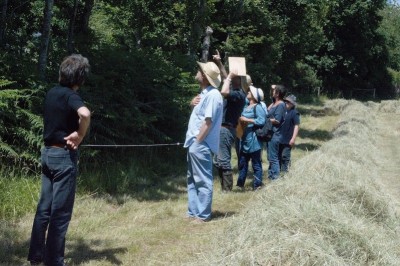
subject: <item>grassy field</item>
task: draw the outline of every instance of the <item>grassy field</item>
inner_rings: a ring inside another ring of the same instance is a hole
[[[247,181],[247,189],[244,193],[236,189],[231,193],[221,193],[218,179],[214,182],[213,218],[209,223],[197,224],[185,219],[187,204],[184,170],[160,179],[159,183],[149,182],[144,172],[138,178],[136,169],[96,173],[96,177],[87,177],[92,183],[100,178],[109,180],[115,178],[117,187],[129,184],[118,193],[108,194],[95,186],[78,194],[73,216],[67,237],[66,256],[69,265],[319,265],[400,265],[400,230],[394,198],[398,190],[380,178],[380,183],[375,180],[384,172],[392,182],[398,182],[399,165],[385,164],[381,158],[400,157],[399,150],[392,149],[390,154],[383,153],[378,144],[383,138],[388,148],[394,144],[393,135],[379,133],[379,126],[392,126],[393,114],[400,113],[397,107],[399,102],[382,104],[337,100],[327,102],[324,106],[308,105],[301,106],[301,129],[296,148],[293,152],[293,168],[289,174],[276,182],[267,182],[263,191],[251,192],[251,179]],[[0,265],[24,265],[33,215],[33,210],[21,218],[3,220],[0,224]],[[26,184],[27,191],[38,191],[39,179],[33,184]],[[135,179],[140,189],[131,188],[135,193],[129,193],[130,179]],[[380,113],[385,113],[384,121],[377,118]],[[31,196],[34,203],[38,196]]]

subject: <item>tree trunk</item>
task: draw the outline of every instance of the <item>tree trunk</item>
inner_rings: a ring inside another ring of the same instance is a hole
[[[202,32],[202,28],[204,27],[204,20],[206,8],[206,0],[199,0],[197,5],[194,1],[189,1],[189,6],[191,6],[192,12],[191,16],[188,18],[191,19],[191,31],[189,43],[189,53],[192,58],[195,58],[195,54],[199,44],[199,40],[201,36]]]
[[[211,36],[213,32],[212,28],[208,26],[207,25],[205,33],[205,37],[203,41],[202,50],[202,55],[201,60],[202,62],[206,62],[208,61],[209,53],[210,44]]]
[[[8,0],[3,0],[1,6],[1,10],[0,27],[0,46],[1,48],[4,44],[5,35],[6,23],[7,12]]]
[[[89,29],[89,22],[92,11],[94,4],[94,0],[86,0],[85,3],[84,9],[82,17],[82,21],[81,30],[83,33],[88,33]]]
[[[72,15],[70,18],[68,31],[67,46],[67,50],[68,54],[72,54],[74,51],[74,37],[75,23],[77,14],[78,4],[78,0],[75,0],[74,3]]]
[[[47,56],[48,52],[49,42],[51,31],[51,23],[53,12],[53,10],[54,0],[46,0],[45,2],[44,17],[41,40],[39,55],[38,68],[39,66],[39,76],[40,80],[44,81],[45,79],[47,63]]]

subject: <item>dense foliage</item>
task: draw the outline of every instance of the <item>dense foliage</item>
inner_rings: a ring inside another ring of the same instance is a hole
[[[248,72],[252,75],[255,85],[267,89],[273,83],[282,83],[298,94],[314,94],[317,89],[328,95],[350,97],[353,89],[376,89],[376,95],[381,98],[393,97],[396,93],[394,86],[399,86],[400,56],[399,7],[382,0],[331,0],[289,0],[285,1],[269,0],[231,0],[171,1],[141,0],[126,1],[118,0],[14,1],[0,0],[0,119],[0,144],[1,164],[19,162],[30,167],[35,164],[41,137],[41,106],[44,92],[58,80],[58,66],[63,57],[73,52],[82,54],[88,57],[92,66],[91,78],[80,91],[93,113],[91,131],[85,143],[102,144],[133,144],[179,142],[183,140],[189,109],[187,103],[198,91],[193,75],[202,50],[202,38],[206,26],[211,26],[214,31],[212,37],[211,54],[218,48],[226,62],[228,56],[246,56]]]

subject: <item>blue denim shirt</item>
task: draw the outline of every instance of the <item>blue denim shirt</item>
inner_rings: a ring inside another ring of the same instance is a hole
[[[218,153],[219,146],[220,132],[222,120],[223,106],[223,101],[222,96],[216,88],[210,86],[204,89],[200,95],[201,99],[199,103],[194,107],[190,117],[188,128],[184,145],[185,148],[190,146],[194,142],[196,137],[199,133],[202,126],[206,118],[211,118],[212,124],[211,128],[208,133],[204,140],[213,153]]]
[[[254,124],[248,124],[245,130],[241,140],[241,150],[245,153],[251,153],[260,150],[262,146],[261,142],[258,139],[253,128]],[[247,117],[245,118],[255,119],[255,124],[255,125],[260,126],[264,126],[266,114],[261,104],[257,104],[254,106],[249,106],[248,102],[246,105],[242,112],[242,116]],[[256,108],[256,110],[253,109]]]
[[[281,128],[285,120],[286,108],[286,104],[283,102],[282,102],[277,105],[272,107],[271,107],[269,111],[268,112],[268,118],[274,118],[278,121],[281,122],[277,125],[273,125],[273,129],[274,133],[273,137],[276,138],[280,138],[281,132]]]
[[[293,135],[295,125],[299,125],[300,123],[300,115],[297,109],[294,108],[286,111],[285,120],[281,127],[281,131],[280,142],[282,144],[289,144],[290,141]]]

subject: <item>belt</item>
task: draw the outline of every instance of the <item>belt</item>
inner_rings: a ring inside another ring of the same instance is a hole
[[[55,144],[48,145],[48,147],[51,147],[62,148],[66,150],[72,150],[70,147],[65,144],[57,143]]]
[[[228,124],[223,124],[220,126],[227,128],[232,128],[230,129],[236,128],[232,125]]]

